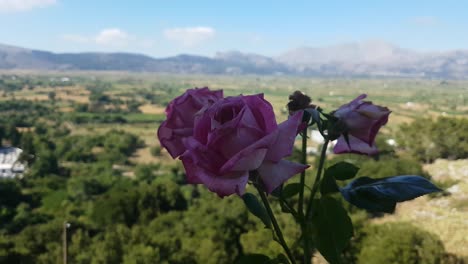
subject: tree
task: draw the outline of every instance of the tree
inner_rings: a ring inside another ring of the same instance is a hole
[[[55,102],[56,97],[56,93],[52,91],[48,93],[48,99],[52,101],[53,102]]]

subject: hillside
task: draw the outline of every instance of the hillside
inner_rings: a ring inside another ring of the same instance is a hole
[[[385,42],[373,41],[371,42],[351,43],[325,47],[303,47],[290,50],[276,57],[272,57],[236,51],[219,52],[213,57],[190,55],[185,54],[164,58],[155,58],[141,54],[127,53],[103,53],[95,52],[73,53],[57,53],[23,48],[0,44],[0,69],[63,70],[85,70],[147,72],[209,74],[225,74],[232,75],[249,74],[272,75],[290,75],[332,77],[407,77],[447,79],[468,79],[468,51],[460,50],[441,52],[427,52],[423,53],[398,47]]]

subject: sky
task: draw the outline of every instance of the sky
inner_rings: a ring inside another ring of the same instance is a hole
[[[291,49],[307,46],[319,47],[353,42],[376,41],[385,41],[401,47],[421,51],[442,51],[456,49],[468,49],[468,1],[434,1],[430,0],[400,1],[365,1],[353,0],[303,1],[219,0],[215,1],[149,0],[0,0],[0,43],[55,52],[78,52],[91,51],[114,52],[118,51],[141,53],[156,57],[166,57],[184,53],[211,56],[217,52],[234,50],[271,56],[277,56]]]

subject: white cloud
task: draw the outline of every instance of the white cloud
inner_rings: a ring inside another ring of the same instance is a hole
[[[133,39],[129,34],[122,30],[117,28],[110,28],[108,29],[103,29],[97,34],[93,36],[88,36],[76,34],[68,34],[62,35],[62,39],[67,41],[79,43],[92,43],[104,46],[116,47],[120,47],[127,46],[128,42]]]
[[[127,45],[130,38],[130,36],[125,32],[117,28],[112,28],[110,29],[105,29],[100,32],[95,38],[95,42],[98,44],[108,46],[123,46]]]
[[[0,0],[0,12],[17,12],[30,10],[34,8],[46,7],[47,6],[57,3],[57,0]]]
[[[168,29],[164,30],[164,36],[169,40],[177,42],[185,46],[195,46],[215,36],[215,30],[210,27],[187,27],[185,28],[176,28]]]

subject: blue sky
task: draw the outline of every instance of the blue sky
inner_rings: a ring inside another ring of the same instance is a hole
[[[217,51],[237,50],[275,56],[295,47],[308,46],[316,47],[351,42],[374,40],[386,41],[402,47],[423,51],[440,51],[452,49],[468,49],[468,1],[441,1],[345,1],[313,1],[265,1],[245,0],[229,1],[135,0],[131,1],[115,0],[0,0],[0,43],[60,52],[103,51],[121,51],[142,53],[157,57],[161,57],[184,53],[213,56]]]

